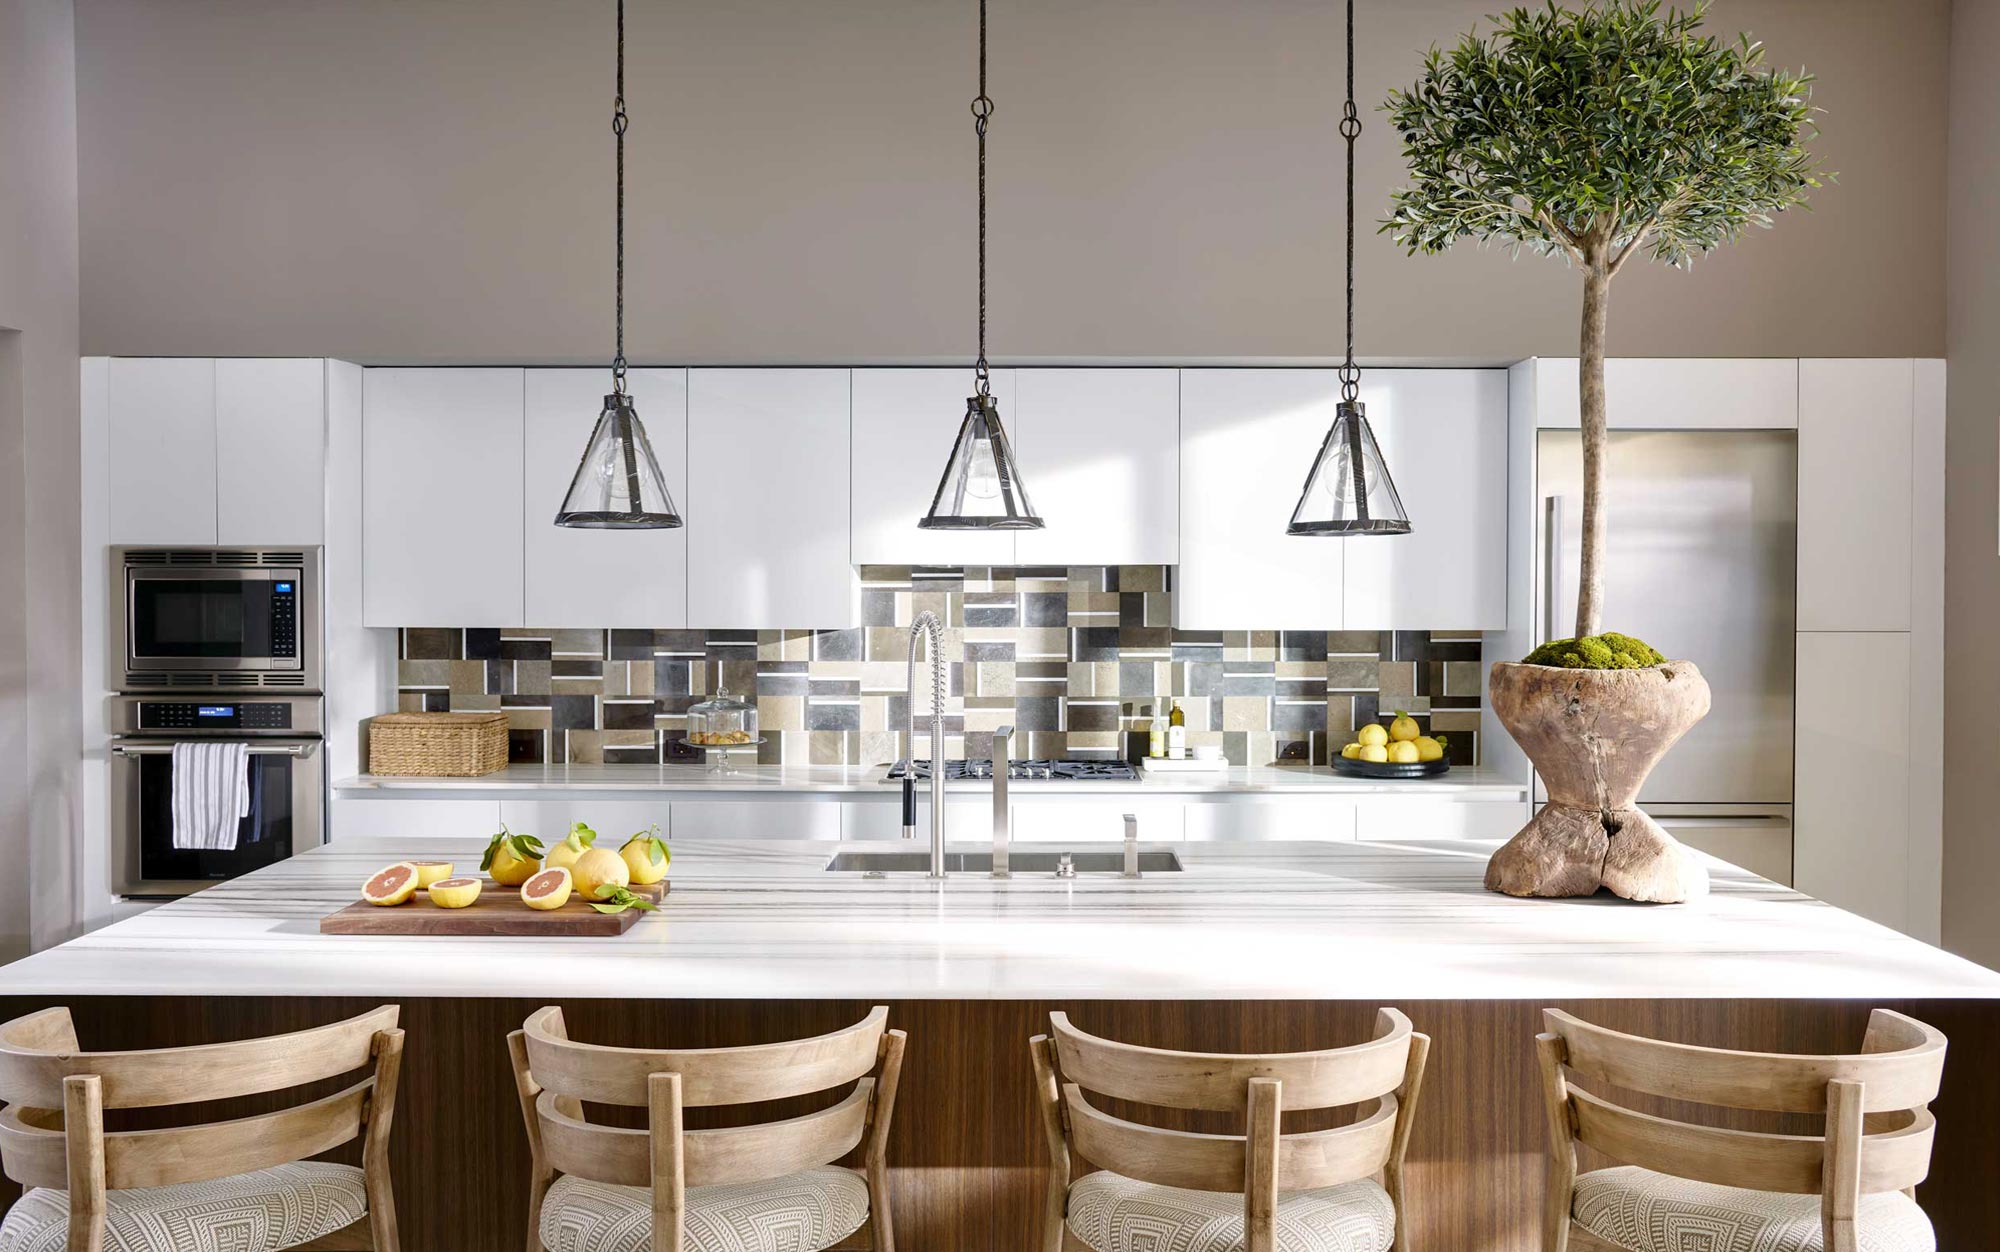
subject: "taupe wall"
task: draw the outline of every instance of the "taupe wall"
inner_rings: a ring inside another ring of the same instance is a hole
[[[1993,907],[1994,886],[2000,883],[2000,769],[1995,766],[1996,743],[2000,743],[2000,549],[2000,311],[2000,237],[1992,213],[2000,198],[2000,57],[2000,1],[1955,0],[1953,15],[1949,209],[1947,507],[1945,666],[1949,679],[1944,710],[1946,765],[1943,926],[1945,947],[2000,968],[2000,912]]]
[[[80,680],[79,535],[77,193],[73,24],[70,0],[0,0],[0,762],[0,863],[11,871],[0,875],[0,961],[66,937],[78,914],[76,859],[79,822]]]
[[[78,0],[84,347],[88,353],[327,354],[371,361],[595,361],[608,353],[610,4],[542,0]],[[1316,357],[1338,352],[1340,4],[1313,0],[993,0],[993,350],[1006,359]],[[973,0],[633,0],[631,8],[630,351],[638,361],[859,361],[964,358],[970,346]],[[1618,354],[1935,355],[1943,349],[1942,203],[1947,0],[1718,0],[1715,25],[1764,37],[1777,60],[1821,74],[1822,152],[1842,177],[1815,205],[1686,274],[1628,270],[1615,299],[1611,349]],[[1370,356],[1501,360],[1575,350],[1576,282],[1557,262],[1473,252],[1412,262],[1371,232],[1360,241],[1361,351]],[[1363,213],[1377,218],[1400,167],[1397,146],[1374,102],[1414,75],[1420,50],[1469,26],[1501,0],[1362,0]]]

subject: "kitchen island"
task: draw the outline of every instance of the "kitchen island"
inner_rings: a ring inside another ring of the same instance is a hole
[[[1946,1067],[1933,1176],[1920,1192],[1947,1248],[2000,1246],[2000,1198],[1989,1184],[2000,1154],[1985,1128],[2000,1092],[1982,1056],[2000,1042],[2000,975],[1717,862],[1713,896],[1692,906],[1512,900],[1479,889],[1487,841],[1163,845],[1184,867],[1131,881],[1108,875],[868,879],[823,869],[838,843],[675,843],[671,893],[663,910],[616,939],[434,939],[320,936],[317,919],[349,902],[370,870],[405,857],[477,862],[474,840],[350,838],[0,969],[6,1014],[57,1001],[73,1005],[87,1047],[152,1046],[299,1028],[385,1001],[402,1002],[409,1043],[395,1146],[407,1245],[441,1252],[521,1246],[526,1152],[505,1068],[504,1034],[541,1003],[562,1003],[578,1038],[628,1044],[727,1045],[821,1032],[884,1002],[911,1039],[891,1151],[905,1245],[927,1250],[1031,1247],[1044,1161],[1030,1099],[1026,1040],[1060,1006],[1088,1030],[1170,1048],[1281,1051],[1361,1040],[1378,1005],[1396,1004],[1435,1040],[1409,1173],[1415,1246],[1453,1250],[1534,1248],[1542,1138],[1532,1045],[1540,1008],[1556,1003],[1607,1025],[1697,1042],[1763,1050],[1838,1051],[1856,1047],[1869,1007],[1891,1005],[1944,1029],[1960,1062]]]

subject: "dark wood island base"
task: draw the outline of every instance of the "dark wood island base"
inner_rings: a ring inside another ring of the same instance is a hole
[[[1048,1166],[1032,1093],[1027,1041],[1058,1007],[1091,1032],[1164,1048],[1272,1053],[1326,1047],[1368,1038],[1377,1004],[1352,1002],[1062,1001],[891,1001],[891,1024],[910,1033],[890,1148],[898,1245],[921,1252],[1034,1250]],[[1542,1109],[1533,1046],[1543,1002],[1401,1001],[1397,1004],[1434,1042],[1408,1158],[1411,1247],[1422,1252],[1530,1252],[1537,1247],[1544,1160]],[[504,1040],[543,999],[403,999],[406,1051],[391,1153],[405,1248],[425,1252],[504,1252],[527,1247],[524,1201],[528,1156]],[[1897,1002],[1675,999],[1553,1002],[1614,1029],[1714,1046],[1777,1052],[1856,1051],[1871,1007],[1891,1007],[1934,1025],[1949,1037],[1932,1174],[1917,1192],[1944,1249],[2000,1248],[2000,1137],[1992,1129],[2000,1108],[2000,1000],[1917,1000]],[[871,1007],[867,1001],[634,1000],[560,1001],[576,1038],[636,1046],[731,1046],[815,1034],[853,1023]],[[124,997],[67,999],[86,1050],[178,1046],[302,1029],[357,1013],[373,1003],[356,997]],[[0,1021],[58,1002],[43,997],[0,998]],[[1773,1127],[1750,1116],[1715,1112],[1719,1124]],[[1220,1131],[1227,1126],[1155,1116],[1159,1124]],[[242,1101],[221,1112],[257,1112],[259,1101]],[[192,1119],[178,1109],[148,1124]],[[5,1182],[0,1197],[10,1203],[19,1189]],[[592,1109],[615,1122],[628,1112]]]

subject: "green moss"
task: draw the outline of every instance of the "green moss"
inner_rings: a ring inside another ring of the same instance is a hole
[[[1563,668],[1590,669],[1629,669],[1644,668],[1664,663],[1666,659],[1664,655],[1641,640],[1627,635],[1608,632],[1596,636],[1552,641],[1536,648],[1522,663]]]

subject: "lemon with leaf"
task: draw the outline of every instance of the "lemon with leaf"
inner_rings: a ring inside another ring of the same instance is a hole
[[[632,883],[643,885],[657,883],[666,876],[671,858],[671,852],[665,840],[661,838],[656,825],[633,835],[620,849],[619,853],[629,870]]]
[[[543,846],[534,836],[512,833],[503,822],[502,828],[491,839],[480,862],[480,869],[491,874],[496,882],[505,886],[520,886],[542,868]]]
[[[566,837],[550,849],[544,863],[550,868],[573,866],[583,854],[591,849],[597,837],[597,831],[582,822],[575,822]]]

